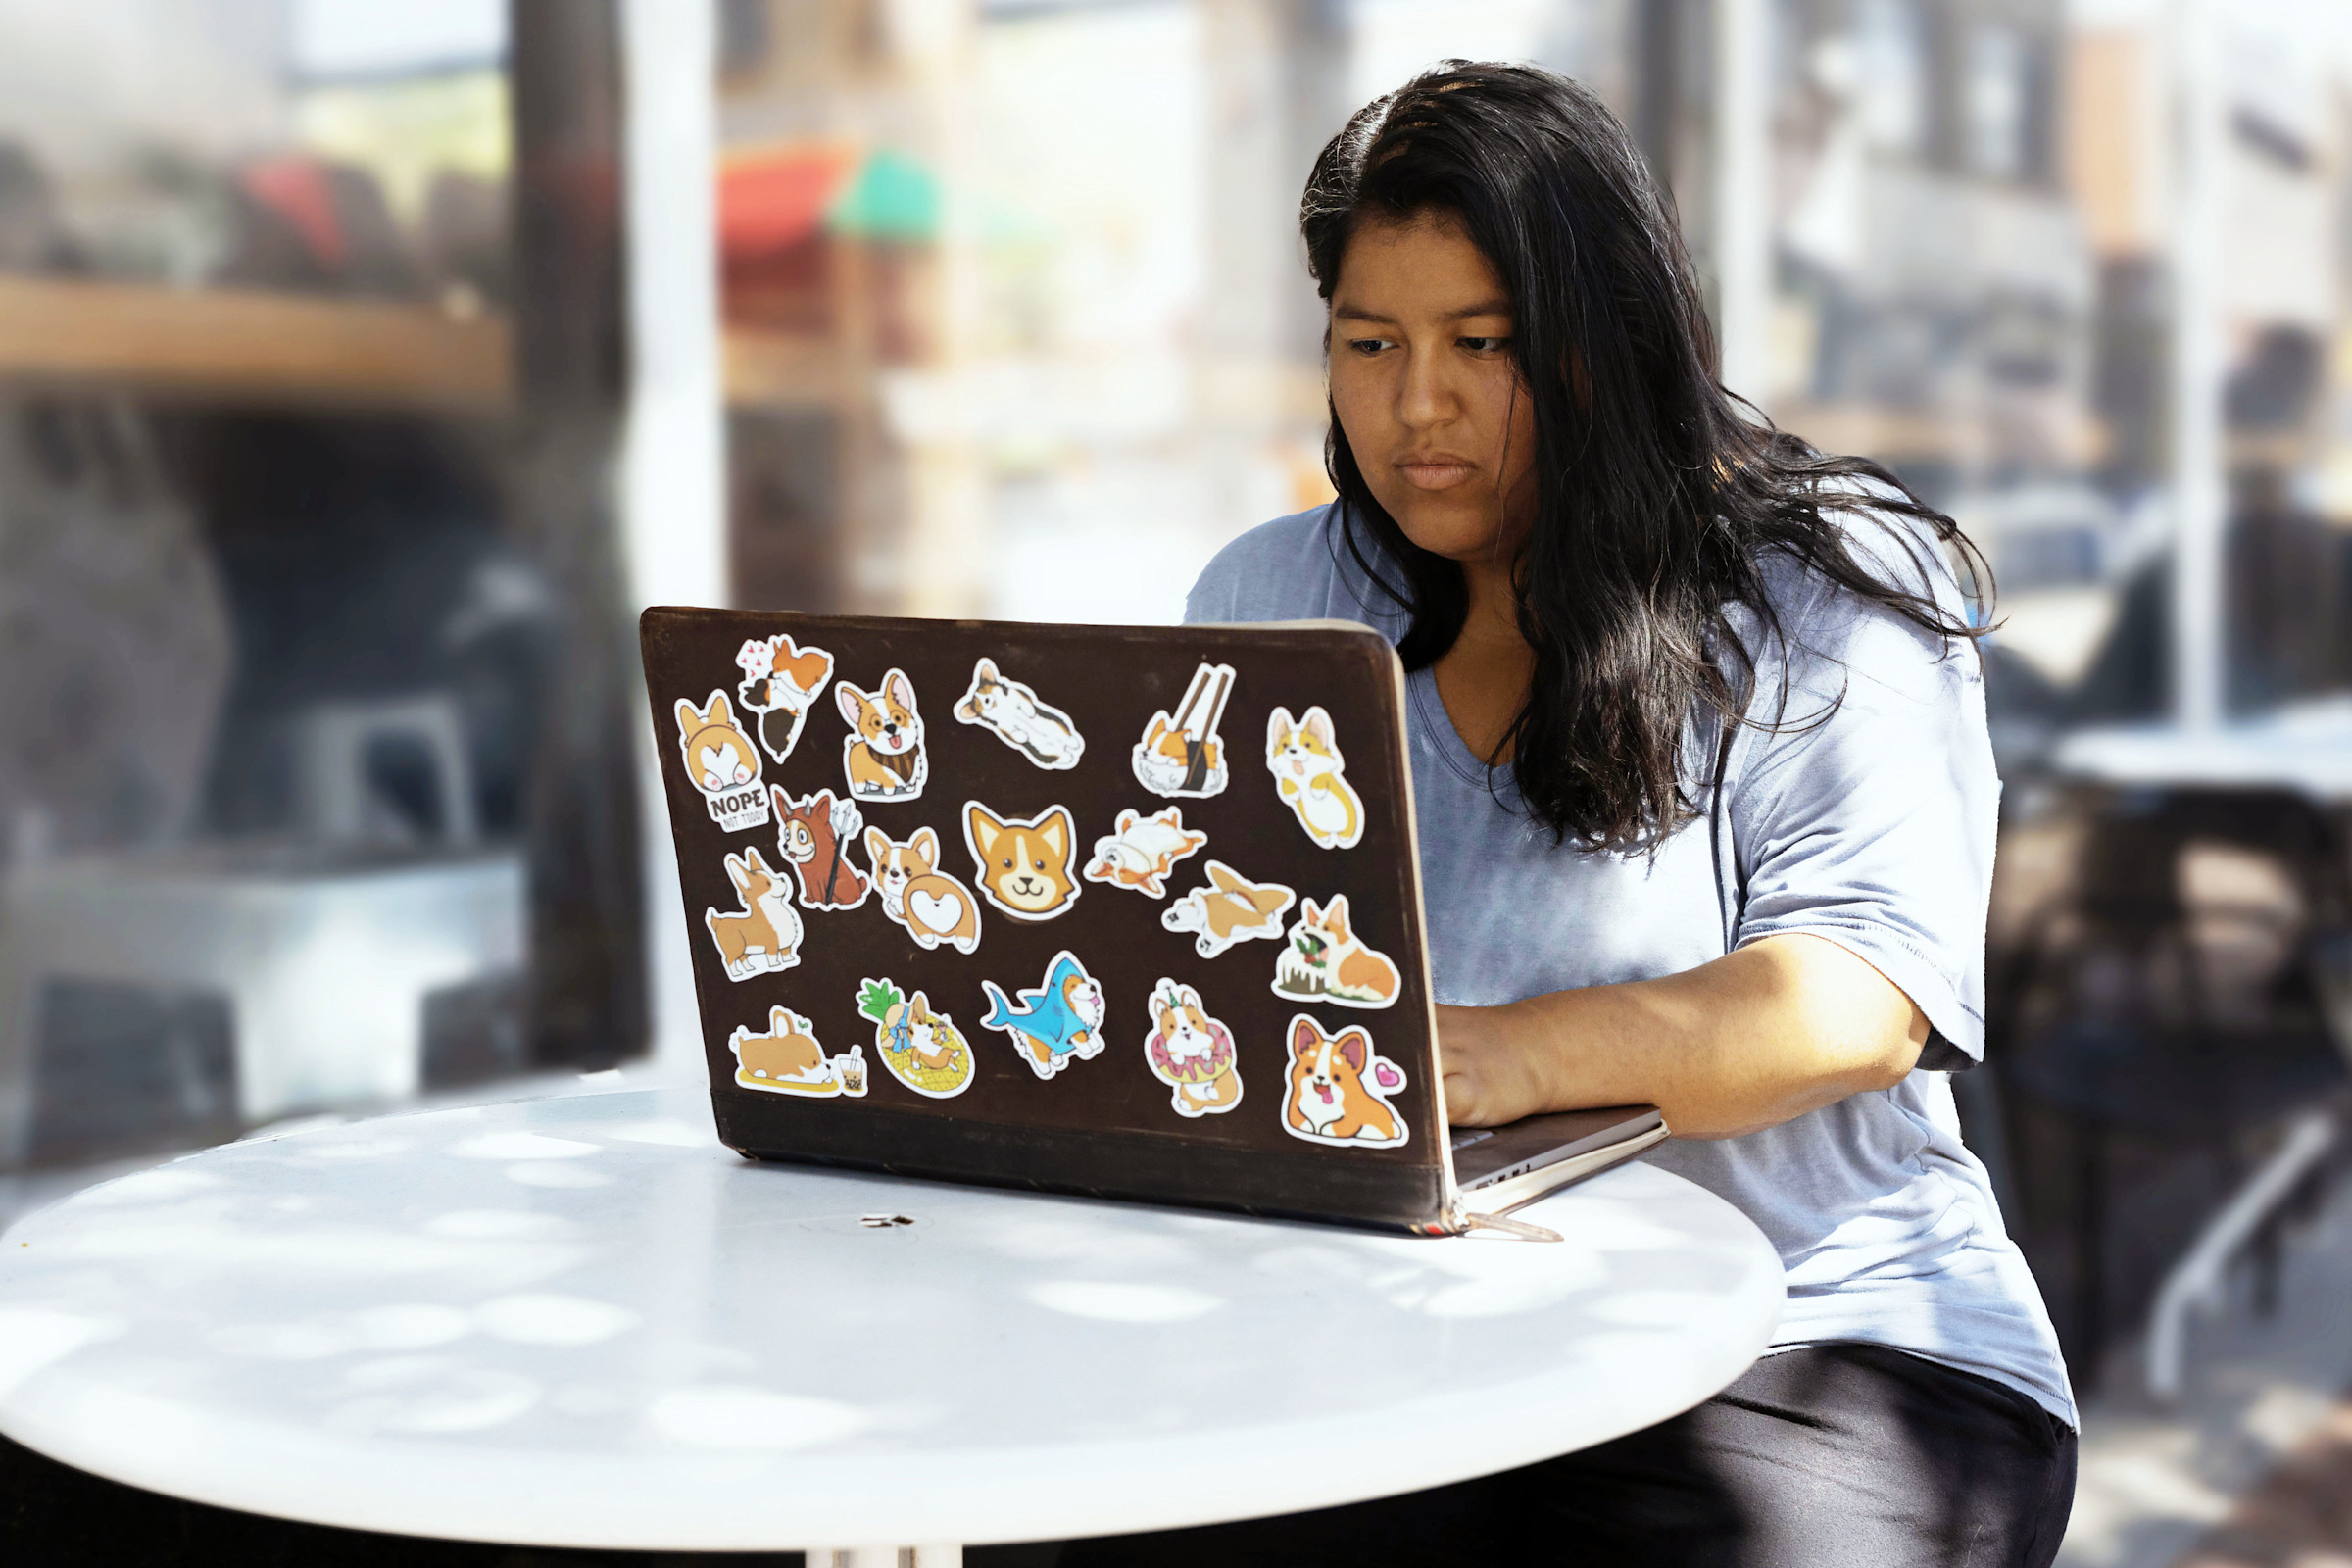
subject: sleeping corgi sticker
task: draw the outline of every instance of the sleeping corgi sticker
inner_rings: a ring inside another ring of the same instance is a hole
[[[1171,806],[1148,818],[1129,808],[1119,811],[1115,833],[1097,839],[1093,858],[1083,870],[1085,878],[1138,891],[1155,900],[1165,897],[1165,881],[1176,863],[1206,846],[1206,834],[1185,829],[1180,807]]]
[[[979,1027],[1004,1031],[1019,1051],[1021,1058],[1041,1081],[1053,1078],[1075,1060],[1091,1059],[1104,1049],[1102,1033],[1106,1007],[1102,987],[1066,949],[1050,960],[1043,983],[1035,989],[1022,988],[1013,1002],[992,981],[981,982],[990,1006]]]
[[[799,964],[803,926],[788,899],[783,874],[766,866],[757,848],[724,856],[724,866],[743,906],[734,913],[723,913],[713,906],[706,908],[706,927],[719,953],[730,980],[739,982],[762,974],[780,971]]]
[[[1156,983],[1148,1002],[1152,1029],[1146,1043],[1146,1058],[1153,1075],[1170,1088],[1172,1108],[1187,1119],[1229,1111],[1242,1101],[1243,1091],[1233,1037],[1225,1024],[1207,1014],[1198,991],[1164,976]]]
[[[1364,944],[1352,929],[1347,897],[1338,895],[1319,907],[1312,899],[1300,901],[1300,918],[1288,929],[1288,945],[1278,958],[1272,989],[1277,996],[1296,1001],[1322,1002],[1365,1009],[1390,1007],[1396,1001],[1400,987],[1400,975],[1393,959]]]
[[[689,778],[704,797],[711,819],[728,833],[765,825],[769,818],[768,798],[760,783],[761,760],[752,740],[738,727],[724,694],[713,689],[703,709],[682,698],[674,706],[681,752]]]
[[[1237,676],[1230,664],[1200,663],[1175,712],[1156,711],[1132,753],[1132,768],[1140,784],[1164,798],[1207,798],[1222,793],[1229,781],[1229,767],[1217,728]]]
[[[1030,685],[1002,676],[993,661],[984,657],[976,662],[970,686],[953,710],[957,721],[983,728],[1042,769],[1065,770],[1076,766],[1084,754],[1084,742],[1069,715],[1044,703]]]
[[[814,646],[799,648],[788,633],[745,640],[735,660],[746,675],[737,692],[742,710],[756,715],[760,742],[776,762],[783,762],[795,748],[808,712],[835,668],[832,654]]]
[[[866,1068],[860,1046],[844,1054],[828,1057],[816,1039],[811,1021],[781,1005],[771,1007],[769,1033],[760,1036],[739,1025],[728,1042],[738,1063],[734,1082],[747,1089],[810,1097],[863,1097],[866,1090]]]
[[[1016,920],[1034,922],[1054,918],[1066,910],[1082,890],[1071,873],[1075,837],[1072,815],[1066,808],[1055,805],[1031,819],[1001,817],[977,802],[966,801],[963,810],[963,828],[980,892],[990,905]]]
[[[844,742],[844,768],[850,797],[861,803],[907,801],[919,798],[928,774],[923,729],[910,682],[902,670],[893,667],[873,692],[862,691],[845,680],[835,682],[836,702],[851,730]]]
[[[947,1014],[933,1011],[924,993],[917,989],[909,1000],[892,980],[862,979],[858,1000],[859,1014],[874,1022],[876,1044],[887,1071],[906,1087],[931,1099],[953,1098],[969,1087],[975,1070],[971,1048]]]
[[[981,931],[978,904],[969,890],[950,875],[937,869],[941,848],[936,833],[925,825],[904,843],[895,842],[877,828],[866,828],[864,841],[874,887],[887,917],[905,928],[920,948],[929,951],[945,943],[967,955],[977,947]]]
[[[1280,884],[1253,884],[1220,860],[1210,859],[1205,864],[1209,885],[1192,890],[1163,912],[1160,923],[1170,931],[1194,933],[1196,950],[1202,958],[1214,958],[1239,942],[1258,938],[1277,938],[1283,933],[1282,916],[1295,900],[1294,890]]]
[[[1355,847],[1361,836],[1365,816],[1361,800],[1343,775],[1345,765],[1335,739],[1331,717],[1321,706],[1309,707],[1295,722],[1287,708],[1277,706],[1268,717],[1266,765],[1276,778],[1279,794],[1311,839],[1325,849]]]
[[[1403,1070],[1376,1053],[1369,1033],[1360,1026],[1349,1026],[1335,1037],[1325,1034],[1313,1018],[1298,1013],[1289,1025],[1290,1063],[1283,1114],[1284,1130],[1302,1140],[1337,1147],[1397,1147],[1407,1142],[1408,1127],[1387,1099],[1406,1087]]]

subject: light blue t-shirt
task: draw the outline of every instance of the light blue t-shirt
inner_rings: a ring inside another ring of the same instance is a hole
[[[1600,854],[1561,845],[1516,810],[1507,770],[1494,780],[1454,731],[1427,668],[1409,676],[1407,724],[1435,995],[1441,1004],[1492,1006],[1549,992],[1680,973],[1770,934],[1804,932],[1844,945],[1903,989],[1934,1026],[1931,1054],[1984,1054],[1983,952],[1998,801],[1977,657],[1779,560],[1764,568],[1788,656],[1744,612],[1734,618],[1757,664],[1751,718],[1780,719],[1779,729],[1740,726],[1715,792],[1710,725],[1694,723],[1687,744],[1687,784],[1703,811],[1650,854]],[[1721,1142],[1670,1141],[1646,1157],[1734,1202],[1769,1236],[1785,1263],[1788,1298],[1775,1348],[1837,1341],[1877,1342],[2003,1382],[2076,1424],[2068,1377],[2037,1286],[2005,1229],[1984,1168],[1964,1145],[1946,1074],[1921,1068],[1889,1090],[1864,1093],[1758,1133]],[[1264,524],[1222,550],[1188,597],[1187,620],[1202,623],[1339,617],[1401,637],[1405,618],[1361,573],[1328,507]],[[1942,557],[1867,523],[1847,536],[1885,579],[1960,604]]]

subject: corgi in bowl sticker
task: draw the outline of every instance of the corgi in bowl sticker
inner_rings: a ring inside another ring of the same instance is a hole
[[[1072,874],[1075,841],[1073,818],[1065,807],[1054,806],[1029,820],[998,815],[977,802],[965,802],[962,826],[981,894],[996,908],[1018,921],[1035,922],[1054,918],[1066,910],[1082,890]]]
[[[891,979],[861,981],[858,1002],[859,1014],[874,1022],[877,1048],[887,1070],[901,1083],[919,1094],[936,1099],[952,1098],[969,1087],[975,1070],[971,1049],[948,1014],[931,1010],[925,993],[917,989],[909,999]]]
[[[993,661],[984,657],[976,662],[970,686],[953,710],[957,721],[984,728],[1043,770],[1065,770],[1076,766],[1083,756],[1084,740],[1067,714],[1044,703],[1030,685],[1004,677]]]
[[[1401,1068],[1376,1053],[1368,1030],[1351,1025],[1335,1036],[1325,1034],[1313,1018],[1298,1013],[1289,1026],[1290,1062],[1283,1117],[1285,1130],[1302,1140],[1338,1147],[1396,1147],[1406,1143],[1409,1129],[1387,1098],[1404,1089],[1406,1080]]]
[[[769,1032],[762,1036],[739,1025],[728,1042],[738,1063],[734,1081],[743,1087],[767,1092],[807,1096],[862,1098],[866,1090],[866,1069],[861,1047],[855,1047],[847,1054],[828,1057],[816,1039],[811,1021],[781,1005],[771,1007]]]
[[[1012,1001],[991,980],[981,984],[990,1006],[979,1027],[1004,1031],[1019,1050],[1022,1059],[1042,1081],[1053,1077],[1075,1060],[1090,1059],[1103,1050],[1102,1030],[1106,1008],[1103,989],[1066,949],[1053,957],[1040,987],[1021,989]]]
[[[762,974],[784,970],[799,963],[803,927],[787,897],[783,874],[766,866],[757,848],[724,856],[724,866],[743,906],[734,913],[723,913],[713,906],[706,909],[706,925],[731,980],[739,982]]]
[[[760,783],[761,761],[753,741],[738,727],[724,694],[713,689],[704,709],[682,698],[674,706],[681,752],[690,780],[704,797],[711,819],[726,831],[733,832],[765,825],[769,818],[768,798]]]
[[[1207,1013],[1197,990],[1164,977],[1156,983],[1149,1000],[1152,1031],[1146,1042],[1146,1056],[1152,1072],[1172,1091],[1171,1108],[1188,1118],[1230,1111],[1244,1096],[1234,1042],[1227,1026]]]
[[[848,860],[849,849],[862,831],[862,819],[854,801],[836,800],[830,788],[794,801],[781,787],[771,786],[780,853],[798,875],[800,906],[814,910],[858,908],[870,890],[869,880]]]
[[[795,747],[808,712],[835,668],[832,654],[817,647],[800,648],[787,633],[746,640],[738,651],[736,662],[746,674],[737,694],[743,710],[756,715],[760,742],[777,762],[785,761]]]
[[[1222,793],[1230,779],[1223,744],[1216,730],[1237,676],[1230,664],[1200,663],[1175,712],[1155,711],[1132,754],[1132,768],[1140,784],[1164,798],[1206,798]]]
[[[1396,1001],[1400,987],[1399,973],[1393,959],[1364,944],[1352,928],[1348,898],[1338,895],[1319,907],[1312,899],[1300,901],[1299,918],[1288,931],[1288,945],[1279,956],[1271,988],[1276,995],[1295,1001],[1324,1002],[1356,1008],[1389,1008]]]
[[[1269,715],[1266,761],[1277,782],[1279,795],[1316,844],[1327,849],[1355,847],[1361,836],[1364,818],[1362,800],[1343,776],[1345,763],[1337,745],[1330,716],[1320,706],[1310,707],[1295,721],[1287,709],[1277,706]]]
[[[1277,938],[1283,934],[1282,916],[1295,900],[1294,890],[1280,884],[1253,884],[1220,860],[1210,859],[1205,864],[1209,885],[1192,890],[1163,912],[1160,921],[1167,930],[1196,934],[1196,950],[1202,958],[1214,958],[1239,942],[1258,938]]]
[[[938,867],[940,848],[936,833],[926,825],[902,844],[875,828],[866,828],[864,841],[873,881],[886,916],[906,929],[919,947],[930,951],[944,942],[965,955],[977,948],[981,932],[978,902],[967,888]]]
[[[836,702],[851,730],[844,742],[844,767],[849,795],[861,803],[907,801],[919,798],[928,775],[923,727],[910,682],[902,670],[893,667],[874,691],[863,691],[844,680],[835,682]]]
[[[1207,842],[1205,834],[1184,828],[1180,807],[1172,806],[1148,817],[1128,808],[1119,811],[1115,833],[1097,839],[1093,857],[1082,872],[1085,878],[1138,891],[1155,900],[1165,897],[1165,882],[1176,862],[1200,851]]]

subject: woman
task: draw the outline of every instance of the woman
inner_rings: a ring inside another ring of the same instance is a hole
[[[1310,269],[1329,307],[1330,467],[1340,500],[1244,536],[1202,573],[1187,609],[1196,621],[1359,618],[1391,634],[1409,672],[1408,721],[1446,1102],[1453,1121],[1477,1126],[1565,1107],[1654,1102],[1678,1137],[1648,1157],[1736,1202],[1780,1249],[1789,1296],[1773,1353],[1697,1410],[1614,1443],[1496,1478],[1348,1509],[1073,1547],[1067,1560],[1884,1565],[2049,1563],[2073,1499],[2076,1410],[2043,1305],[1959,1129],[1945,1076],[1983,1054],[1982,952],[1997,796],[1954,526],[1867,462],[1827,458],[1756,421],[1713,379],[1714,347],[1675,219],[1620,124],[1580,86],[1533,69],[1453,63],[1366,107],[1322,152],[1301,205]]]

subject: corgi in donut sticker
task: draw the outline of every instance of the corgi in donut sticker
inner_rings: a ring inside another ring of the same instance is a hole
[[[1165,897],[1165,881],[1178,861],[1205,847],[1207,835],[1184,828],[1181,808],[1172,806],[1148,817],[1130,808],[1119,811],[1113,834],[1097,839],[1093,858],[1083,870],[1085,878],[1138,891],[1155,900]]]
[[[1352,848],[1359,842],[1365,821],[1361,799],[1344,777],[1345,762],[1337,746],[1331,718],[1321,706],[1309,707],[1295,721],[1287,709],[1277,706],[1268,717],[1266,765],[1276,778],[1279,794],[1310,838],[1324,849]]]
[[[1102,1031],[1106,1009],[1103,988],[1066,949],[1051,959],[1041,986],[1021,989],[1012,1001],[992,981],[983,980],[982,989],[990,1006],[979,1027],[1004,1031],[1021,1053],[1021,1058],[1041,1081],[1051,1079],[1075,1060],[1091,1059],[1104,1049]]]
[[[737,692],[740,705],[745,712],[756,714],[760,742],[777,763],[786,760],[794,749],[808,713],[835,668],[832,654],[817,647],[800,648],[788,634],[780,633],[770,637],[745,640],[735,659],[746,675]]]
[[[737,982],[798,965],[804,932],[800,918],[790,905],[782,873],[768,868],[756,848],[724,856],[724,866],[743,906],[739,912],[723,913],[713,906],[706,909],[706,927],[720,955],[729,979]]]
[[[1230,778],[1224,744],[1216,730],[1237,677],[1230,664],[1199,664],[1176,710],[1155,712],[1130,757],[1134,775],[1144,787],[1164,798],[1208,798],[1222,793]]]
[[[761,762],[752,739],[738,727],[724,693],[713,689],[703,709],[681,698],[672,710],[679,729],[679,745],[689,778],[705,800],[711,819],[727,832],[735,832],[765,825],[769,819],[768,796],[760,784]]]
[[[1365,944],[1352,928],[1348,899],[1342,894],[1320,906],[1310,898],[1299,903],[1300,918],[1289,928],[1287,949],[1278,957],[1272,992],[1291,1001],[1327,1003],[1364,1009],[1391,1007],[1401,989],[1398,969],[1391,958]]]
[[[738,1063],[734,1081],[742,1087],[766,1092],[820,1098],[842,1096],[862,1099],[866,1089],[866,1069],[861,1047],[853,1047],[849,1054],[828,1057],[814,1036],[814,1025],[808,1019],[781,1005],[771,1007],[769,1033],[760,1035],[739,1025],[728,1042]]]
[[[1224,1113],[1239,1103],[1244,1094],[1234,1042],[1227,1026],[1207,1013],[1197,989],[1163,977],[1155,985],[1149,1000],[1152,1031],[1146,1042],[1146,1059],[1153,1075],[1171,1089],[1171,1107],[1186,1119]]]
[[[933,1100],[952,1098],[968,1088],[975,1073],[971,1048],[948,1014],[932,1010],[925,993],[917,989],[909,999],[891,979],[861,981],[858,1001],[858,1012],[874,1023],[876,1044],[885,1068],[903,1085]]]
[[[1283,1115],[1284,1129],[1296,1138],[1328,1146],[1350,1148],[1398,1147],[1407,1141],[1408,1127],[1387,1098],[1407,1086],[1403,1070],[1376,1052],[1367,1029],[1351,1025],[1335,1036],[1326,1034],[1312,1017],[1298,1013],[1288,1028],[1290,1060]]]
[[[1253,884],[1220,860],[1206,861],[1208,885],[1190,892],[1162,912],[1161,923],[1166,930],[1194,933],[1196,950],[1201,958],[1214,958],[1239,942],[1259,938],[1277,938],[1283,933],[1282,917],[1295,900],[1294,890],[1280,884]]]
[[[966,801],[963,811],[964,834],[981,894],[997,909],[1016,920],[1032,922],[1054,918],[1066,910],[1082,890],[1071,871],[1076,833],[1069,809],[1055,805],[1029,820],[998,815],[977,802]]]
[[[1076,766],[1084,754],[1084,742],[1069,715],[1044,703],[1032,686],[1004,677],[993,661],[984,657],[976,662],[970,686],[953,710],[957,721],[983,728],[1042,769],[1065,770]]]
[[[844,768],[850,797],[861,803],[910,801],[920,796],[928,775],[923,726],[910,681],[901,669],[892,668],[873,692],[863,691],[844,680],[835,682],[836,702],[851,730],[844,742]]]
[[[944,943],[966,955],[978,947],[981,931],[978,901],[966,887],[939,868],[940,847],[936,833],[926,825],[902,844],[874,827],[866,829],[864,842],[872,876],[872,883],[886,916],[906,929],[919,947],[929,951]]]

